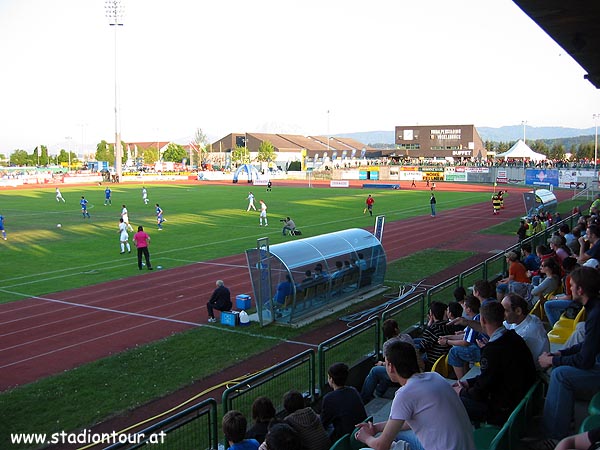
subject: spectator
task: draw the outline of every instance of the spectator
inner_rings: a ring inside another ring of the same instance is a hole
[[[520,223],[520,225],[516,233],[518,237],[518,241],[520,242],[524,240],[527,236],[527,231],[529,227],[525,220],[521,218]]]
[[[231,410],[224,415],[222,421],[222,427],[223,433],[229,444],[229,449],[234,450],[258,450],[260,443],[255,439],[244,439],[247,425],[247,420],[241,412],[235,410]]]
[[[600,261],[600,232],[597,225],[589,225],[586,230],[586,237],[579,237],[580,250],[578,260],[579,264],[583,264],[590,259],[595,259]]]
[[[550,249],[546,245],[541,244],[536,247],[536,254],[540,262],[540,268],[542,263],[549,259],[556,259],[556,254]],[[540,270],[529,273],[528,274],[532,279],[532,283],[535,287],[540,283],[542,276],[540,276]]]
[[[293,427],[286,423],[276,423],[270,427],[264,442],[260,447],[260,450],[303,450],[299,435]]]
[[[526,243],[521,246],[521,250],[523,255],[523,264],[529,272],[534,272],[539,270],[540,262],[539,258],[532,252],[532,248],[530,243]]]
[[[252,419],[255,421],[251,428],[247,430],[245,437],[248,439],[254,439],[261,443],[264,442],[270,421],[275,417],[276,411],[272,402],[268,397],[260,396],[255,399],[252,405]]]
[[[481,358],[481,374],[465,381],[458,381],[454,386],[462,401],[472,421],[476,423],[484,421],[501,426],[525,395],[536,379],[536,372],[531,353],[524,340],[513,330],[507,330],[503,325],[505,310],[499,302],[489,302],[481,306],[480,321],[483,331],[490,337],[483,347]]]
[[[560,275],[560,268],[555,260],[556,259],[549,259],[542,261],[540,268],[540,272],[546,276],[541,283],[533,288],[531,292],[533,299],[534,304],[538,299],[542,299],[547,296],[554,293],[558,293],[559,289],[561,289],[562,283]]]
[[[594,428],[594,429],[565,438],[558,443],[554,450],[593,450],[600,447],[600,428]]]
[[[451,347],[447,343],[443,344],[438,341],[440,337],[453,333],[449,326],[448,321],[446,318],[447,305],[441,302],[435,301],[431,302],[428,314],[428,322],[426,327],[423,332],[420,342],[420,348],[424,351],[425,367],[426,372],[430,370],[439,357],[447,354]]]
[[[395,340],[390,340],[384,345],[385,365],[391,379],[396,382],[400,383],[403,387],[397,391],[392,404],[388,421],[374,424],[370,422],[358,424],[359,429],[355,437],[371,448],[388,450],[394,440],[402,440],[409,443],[411,450],[428,449],[452,449],[471,450],[475,449],[471,424],[463,406],[450,386],[439,374],[432,372],[420,373],[414,346]]]
[[[491,302],[496,302],[496,298],[492,296],[495,289],[485,280],[478,280],[473,287],[473,296],[467,298],[465,302],[465,309],[466,317],[460,318],[454,321],[453,324],[467,324],[463,334],[449,335],[440,338],[440,344],[448,344],[452,346],[449,352],[448,362],[453,367],[456,378],[459,379],[465,375],[469,368],[470,363],[479,362],[480,356],[480,348],[477,344],[477,341],[487,337],[480,332],[479,315],[479,308],[484,304]]]
[[[216,322],[216,318],[214,316],[214,310],[225,311],[231,311],[232,303],[229,289],[225,287],[222,280],[216,280],[216,288],[213,292],[207,304],[207,311],[209,316],[208,321],[210,323]]]
[[[554,235],[548,239],[549,244],[550,248],[554,251],[558,260],[559,264],[562,264],[563,260],[570,255],[571,251],[569,247],[567,247],[565,238],[560,235]]]
[[[322,425],[319,416],[309,407],[305,407],[304,402],[304,398],[300,392],[291,390],[284,395],[283,402],[284,408],[287,414],[284,420],[296,430],[303,450],[328,450],[330,446],[330,441],[325,430]]]
[[[467,294],[465,288],[461,286],[458,287],[453,290],[453,296],[456,302],[457,302],[461,303],[461,307]]]
[[[378,361],[366,377],[361,390],[361,397],[364,404],[365,404],[372,400],[374,396],[383,397],[388,389],[394,385],[390,378],[382,361]],[[414,345],[414,341],[410,335],[404,333],[400,334],[397,322],[392,319],[388,319],[384,324],[384,337],[386,341],[392,339],[397,339]],[[386,335],[386,322],[388,325],[388,330]],[[390,334],[393,329],[395,334]]]
[[[496,287],[496,292],[497,300],[500,302],[508,290],[511,282],[527,283],[531,282],[527,274],[527,269],[519,260],[518,256],[515,252],[511,251],[505,254],[506,259],[508,266],[508,277],[499,280]]]
[[[571,250],[573,255],[577,257],[579,256],[581,247],[579,242],[579,238],[581,237],[582,230],[579,226],[575,226],[572,231],[572,233],[575,239],[570,243],[568,245]]]
[[[571,232],[570,228],[568,224],[565,223],[560,225],[559,230],[559,234],[565,238],[566,245],[570,247],[572,243],[572,242],[576,240],[574,235]]]
[[[544,408],[543,423],[546,436],[555,440],[565,438],[570,432],[570,428],[573,416],[575,390],[598,390],[600,386],[600,364],[597,359],[600,354],[600,301],[598,297],[600,289],[600,274],[594,269],[586,267],[579,267],[571,273],[571,291],[573,300],[582,303],[586,309],[585,336],[583,342],[553,353],[544,353],[538,358],[541,368],[553,367]],[[556,441],[548,443],[556,445]]]
[[[582,306],[578,303],[572,301],[571,290],[571,272],[579,266],[575,257],[567,257],[563,262],[563,269],[566,275],[564,281],[564,294],[558,294],[547,300],[544,304],[544,309],[550,325],[553,326],[559,319],[562,313],[568,308],[572,306],[578,311]]]
[[[458,302],[450,302],[448,305],[447,315],[449,320],[451,321],[455,319],[459,318],[463,316],[463,306]],[[453,330],[455,332],[462,330],[462,327],[457,326],[453,324],[448,324]]]
[[[329,434],[331,442],[335,442],[342,436],[353,431],[356,424],[361,422],[366,419],[367,415],[360,395],[354,387],[346,386],[346,381],[349,374],[349,370],[347,365],[343,363],[335,363],[328,368],[328,384],[334,390],[326,394],[323,398],[320,418],[323,426]]]
[[[505,316],[504,326],[509,330],[513,330],[524,339],[532,355],[535,367],[539,369],[538,357],[544,352],[549,352],[550,345],[547,333],[541,321],[537,316],[530,314],[527,302],[520,296],[514,293],[509,293],[504,298],[501,303],[505,311]]]

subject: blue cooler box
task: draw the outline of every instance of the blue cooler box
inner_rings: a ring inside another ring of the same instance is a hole
[[[251,308],[251,297],[245,294],[241,294],[236,296],[236,308],[240,310],[247,310]]]
[[[238,325],[239,325],[239,312],[237,311],[224,311],[222,312],[221,313],[221,324],[230,326],[234,327]]]

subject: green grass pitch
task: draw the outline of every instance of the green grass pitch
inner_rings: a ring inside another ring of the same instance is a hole
[[[365,197],[370,193],[375,197],[374,214],[384,214],[387,222],[429,213],[429,191],[417,191],[292,187],[275,187],[272,192],[265,192],[265,188],[248,185],[166,184],[147,184],[149,204],[143,204],[141,192],[142,184],[62,187],[60,187],[66,203],[56,202],[54,187],[0,191],[0,214],[4,215],[8,241],[0,241],[0,256],[3,262],[0,274],[0,303],[132,276],[139,274],[134,247],[131,254],[120,255],[118,227],[122,203],[127,206],[131,223],[135,228],[142,224],[151,237],[151,253],[153,265],[170,268],[239,253],[256,246],[256,238],[268,236],[272,244],[298,238],[282,237],[279,219],[290,215],[306,237],[349,228],[372,226],[375,219],[363,214]],[[490,200],[488,193],[436,191],[438,211]],[[255,193],[257,208],[260,198],[268,205],[269,227],[259,227],[258,212],[247,212],[247,196],[250,189]],[[154,203],[159,203],[167,220],[162,231],[157,230]],[[79,202],[82,195],[86,197],[91,219],[82,218]],[[112,189],[112,206],[104,206],[104,189],[108,186]]]

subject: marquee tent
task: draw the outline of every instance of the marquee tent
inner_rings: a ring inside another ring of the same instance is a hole
[[[527,159],[537,161],[545,160],[546,156],[542,154],[534,152],[531,148],[527,146],[523,140],[518,140],[507,152],[496,155],[496,158],[506,158]]]

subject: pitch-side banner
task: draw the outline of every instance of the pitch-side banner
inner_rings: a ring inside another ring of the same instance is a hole
[[[527,169],[526,172],[526,181],[525,181],[527,185],[547,185],[549,184],[553,186],[558,187],[559,183],[559,171],[556,169]]]

